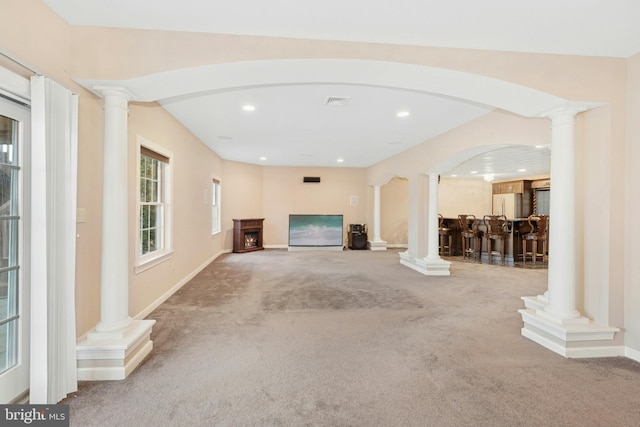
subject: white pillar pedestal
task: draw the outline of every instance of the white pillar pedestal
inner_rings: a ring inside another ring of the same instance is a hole
[[[439,236],[438,229],[438,183],[439,173],[428,173],[429,181],[429,192],[427,224],[428,229],[427,256],[423,258],[414,258],[410,257],[409,252],[401,253],[400,256],[402,264],[411,268],[425,275],[444,276],[449,276],[451,262],[444,260],[439,256],[438,241]]]
[[[576,257],[576,234],[575,167],[574,138],[575,116],[580,110],[565,110],[551,113],[551,147],[552,151],[550,176],[553,181],[550,197],[550,237],[548,279],[548,291],[543,295],[522,298],[526,308],[520,311],[524,324],[522,335],[553,351],[566,357],[599,357],[609,355],[617,355],[619,349],[608,348],[607,344],[620,329],[596,324],[580,314],[576,307],[577,284]]]
[[[77,343],[78,380],[113,380],[126,378],[152,349],[150,334],[155,320],[133,320],[128,316],[129,277],[128,254],[129,233],[128,228],[128,142],[127,125],[128,101],[132,98],[130,93],[123,88],[113,87],[98,87],[93,88],[104,97],[104,126],[103,215],[101,273],[101,304],[100,321],[94,330]]]
[[[374,185],[374,218],[373,220],[374,224],[373,236],[373,240],[368,241],[368,248],[371,250],[387,250],[387,242],[381,239],[380,222],[380,205],[381,201],[380,192],[380,185]]]

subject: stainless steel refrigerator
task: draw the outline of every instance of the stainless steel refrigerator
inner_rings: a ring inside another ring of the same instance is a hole
[[[522,216],[522,194],[518,193],[509,193],[505,194],[497,194],[493,195],[493,208],[492,213],[495,215],[505,215],[508,219],[521,218]]]

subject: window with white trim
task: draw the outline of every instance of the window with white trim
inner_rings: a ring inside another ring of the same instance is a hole
[[[139,161],[138,234],[138,266],[161,258],[171,252],[171,207],[170,156],[144,146],[140,144]]]
[[[212,185],[212,235],[221,231],[221,217],[220,194],[220,181],[213,178]]]

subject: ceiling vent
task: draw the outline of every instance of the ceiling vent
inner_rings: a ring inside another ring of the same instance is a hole
[[[326,101],[326,105],[335,106],[345,106],[349,103],[350,97],[344,97],[330,96],[332,97],[328,97]]]

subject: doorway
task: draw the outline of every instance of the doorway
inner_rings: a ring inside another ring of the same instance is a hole
[[[24,178],[30,132],[30,111],[28,107],[4,97],[0,97],[0,403],[14,402],[26,393],[29,387],[30,355],[29,351],[30,329],[30,286],[28,278],[28,234],[25,218],[28,196]]]

